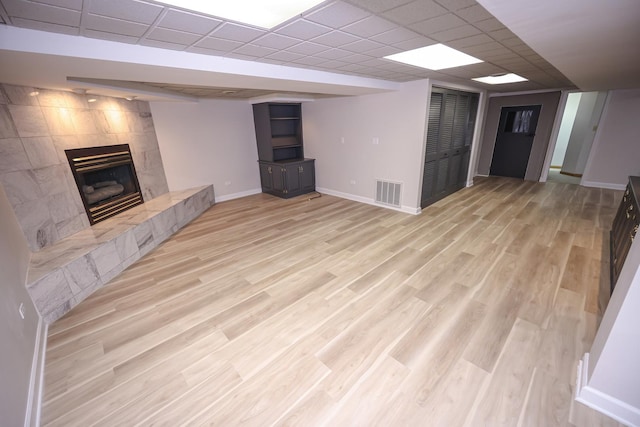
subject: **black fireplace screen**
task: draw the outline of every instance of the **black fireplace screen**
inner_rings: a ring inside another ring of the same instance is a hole
[[[137,205],[144,203],[142,197],[133,162],[128,144],[110,146],[96,147],[79,149],[65,150],[86,211],[91,224],[99,222]]]

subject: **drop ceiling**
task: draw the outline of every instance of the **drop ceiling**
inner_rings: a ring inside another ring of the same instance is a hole
[[[0,0],[0,19],[9,26],[162,49],[166,52],[182,52],[218,58],[287,67],[280,70],[318,71],[321,76],[339,75],[397,83],[427,78],[501,91],[519,91],[574,87],[574,83],[474,0],[367,0],[327,1],[270,31],[170,7],[151,1],[121,0]],[[256,94],[291,89],[273,79],[247,78],[234,81],[220,78],[217,84],[201,77],[196,83],[190,74],[175,67],[172,75],[149,68],[145,79],[127,72],[123,64],[120,75],[81,63],[76,68],[83,73],[74,73],[55,61],[69,60],[60,54],[48,55],[44,45],[36,56],[51,68],[41,67],[43,72],[51,70],[86,79],[101,79],[102,87],[147,83],[148,93],[156,89],[194,97],[252,97]],[[436,43],[442,43],[481,59],[483,63],[435,72],[386,60],[383,56]],[[347,95],[359,92],[344,90],[350,83],[320,86],[307,80],[307,84],[292,85],[294,92],[325,95]],[[490,86],[472,82],[470,78],[512,72],[526,77],[530,81],[499,86]],[[18,67],[34,61],[24,52],[0,50],[0,60]],[[11,83],[21,73],[0,70],[0,81]],[[378,83],[378,90],[392,90],[393,84]],[[38,70],[28,70],[34,80]],[[223,93],[231,87],[233,93]]]

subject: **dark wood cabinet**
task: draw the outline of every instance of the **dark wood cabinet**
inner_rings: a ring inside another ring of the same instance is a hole
[[[263,192],[285,198],[292,197],[315,191],[315,170],[314,159],[304,159],[282,162],[273,162],[259,161],[260,173]]]
[[[304,159],[301,107],[301,103],[261,103],[253,105],[254,121],[259,161],[260,175],[263,192],[286,198],[315,191],[315,168],[314,159]]]
[[[638,215],[638,197],[640,194],[640,177],[630,177],[629,181],[615,217],[612,226],[610,233],[610,246],[611,291],[612,293],[629,250],[638,230],[640,222],[640,215]]]

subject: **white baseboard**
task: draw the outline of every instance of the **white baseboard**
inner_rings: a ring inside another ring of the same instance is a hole
[[[215,196],[215,202],[217,203],[240,198],[252,195],[261,193],[262,189],[260,188],[258,189],[253,189],[241,192],[226,195],[220,196]]]
[[[39,319],[34,352],[32,363],[29,391],[24,427],[35,427],[40,426],[42,397],[44,388],[44,375],[46,348],[48,331],[48,326],[43,319]]]
[[[583,180],[582,182],[581,180],[581,185],[587,187],[591,187],[607,189],[618,190],[624,190],[627,186],[624,184],[603,183],[601,182],[587,181]]]
[[[403,206],[400,208],[388,205],[376,203],[374,200],[368,198],[347,193],[345,193],[325,188],[316,187],[317,192],[337,197],[346,199],[379,207],[385,208],[398,211],[409,214],[416,215],[421,214],[421,208],[417,208],[408,206]]]
[[[598,390],[588,386],[589,353],[585,353],[582,360],[579,360],[576,384],[575,400],[624,424],[630,426],[640,427],[640,409],[632,406]]]

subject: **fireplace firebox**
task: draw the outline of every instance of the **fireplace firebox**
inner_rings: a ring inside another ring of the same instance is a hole
[[[142,197],[130,149],[128,144],[65,150],[69,163],[89,220],[92,225],[133,207],[143,203]]]

